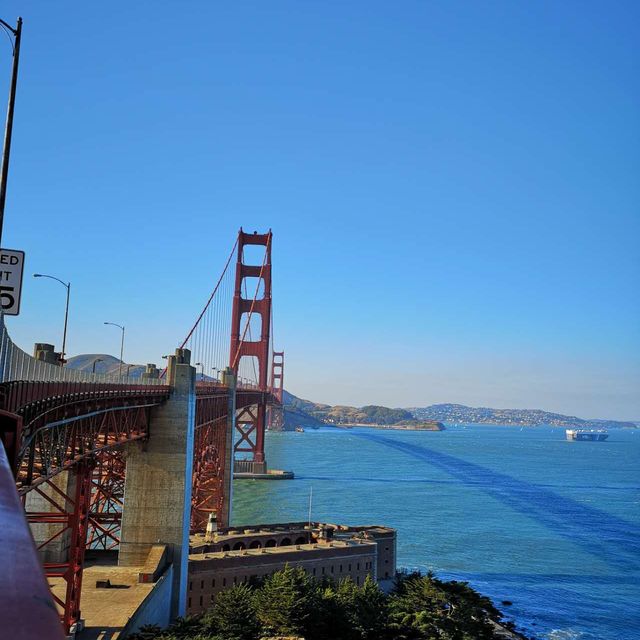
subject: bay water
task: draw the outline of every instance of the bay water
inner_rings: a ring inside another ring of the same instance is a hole
[[[307,520],[310,491],[313,487],[312,519],[337,523],[390,525],[398,530],[398,567],[434,571],[440,578],[464,580],[489,597],[525,632],[545,640],[640,640],[640,430],[614,430],[606,442],[568,442],[562,428],[470,425],[452,426],[441,432],[322,428],[301,433],[267,433],[266,450],[269,467],[295,471],[295,481],[236,480],[234,484],[234,525]]]

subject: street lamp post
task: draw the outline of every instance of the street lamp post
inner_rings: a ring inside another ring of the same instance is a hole
[[[119,324],[111,322],[104,322],[105,325],[111,325],[120,328],[122,333],[121,338],[120,360],[119,367],[119,378],[121,378],[121,374],[123,361],[124,337],[125,337],[125,327]]]
[[[201,366],[201,380],[204,381],[204,364],[200,362],[195,363],[196,368],[197,366]]]
[[[95,359],[94,359],[92,367],[92,373],[95,374],[96,370],[96,365],[99,361],[100,362],[104,360],[101,358],[97,358]]]
[[[214,373],[215,382],[217,383],[218,381],[218,371],[217,367],[212,367],[212,370]]]
[[[66,283],[60,279],[54,276],[36,273],[32,275],[35,278],[48,278],[56,281],[62,284],[67,289],[66,298],[65,317],[64,321],[63,338],[61,356],[60,360],[62,365],[65,365],[67,331],[70,294],[71,282]]]
[[[6,121],[4,141],[2,156],[2,163],[0,171],[0,247],[2,244],[2,234],[6,196],[11,142],[12,136],[13,120],[18,74],[18,69],[21,37],[22,25],[22,18],[18,17],[17,24],[15,29],[3,20],[0,19],[0,24],[2,28],[9,31],[14,36],[13,51],[13,62]]]

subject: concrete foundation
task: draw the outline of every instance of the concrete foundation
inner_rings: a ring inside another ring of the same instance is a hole
[[[168,381],[172,388],[170,399],[162,406],[153,410],[150,427],[151,439],[142,445],[132,444],[127,451],[125,489],[120,550],[118,564],[123,567],[144,565],[151,548],[156,544],[166,544],[170,561],[173,565],[171,612],[172,618],[186,613],[186,585],[188,554],[195,415],[195,369],[189,365],[190,353],[186,350],[177,350],[176,355],[169,358]]]
[[[234,464],[234,475],[245,474],[267,474],[267,469],[266,462],[264,461],[259,462],[250,460],[236,460]]]
[[[234,464],[233,479],[277,480],[283,480],[294,479],[294,473],[290,471],[272,469],[268,469],[265,461],[260,462],[248,460],[236,460]]]

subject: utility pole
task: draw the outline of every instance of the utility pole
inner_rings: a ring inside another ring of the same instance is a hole
[[[4,28],[9,30],[14,36],[13,55],[13,63],[8,105],[1,167],[0,172],[0,248],[2,245],[2,236],[9,164],[16,90],[17,86],[18,71],[22,24],[22,19],[20,16],[17,21],[17,25],[15,29],[4,21],[0,19],[0,23]]]

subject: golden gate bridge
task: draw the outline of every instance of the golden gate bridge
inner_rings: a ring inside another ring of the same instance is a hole
[[[171,616],[185,615],[189,534],[204,531],[211,520],[222,526],[229,525],[234,467],[258,477],[267,473],[264,445],[267,425],[282,423],[284,351],[274,351],[272,301],[272,233],[246,233],[241,228],[223,269],[202,310],[162,372],[152,366],[140,377],[89,373],[37,360],[13,343],[0,317],[0,521],[4,559],[0,585],[3,627],[16,630],[13,637],[47,639],[74,632],[81,619],[83,571],[87,549],[117,550],[120,566],[140,565],[158,540],[168,545],[172,562]],[[262,255],[253,265],[247,261],[248,248]],[[47,582],[58,586],[50,593]]]

